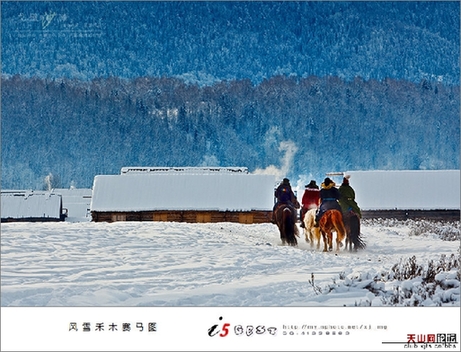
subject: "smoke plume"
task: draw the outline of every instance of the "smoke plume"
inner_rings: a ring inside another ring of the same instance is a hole
[[[284,153],[280,162],[280,167],[276,167],[275,165],[270,165],[264,169],[257,169],[253,172],[256,174],[268,174],[275,175],[277,179],[282,179],[289,174],[293,164],[294,156],[298,149],[293,141],[282,141],[279,145],[279,151]]]

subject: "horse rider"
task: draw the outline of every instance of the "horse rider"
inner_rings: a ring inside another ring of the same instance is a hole
[[[328,210],[333,209],[339,210],[342,215],[342,209],[338,202],[341,196],[338,189],[335,187],[336,185],[334,181],[327,177],[321,185],[320,196],[320,201],[321,203],[318,211],[316,215],[315,227],[319,227],[319,222],[324,213]]]
[[[305,213],[309,210],[313,208],[318,208],[320,201],[320,191],[318,186],[315,180],[311,180],[309,184],[305,186],[305,190],[302,199],[302,206],[300,210],[300,218],[301,222],[300,226],[303,228],[305,227],[304,223],[304,219]]]
[[[349,184],[350,175],[346,175],[343,179],[342,185],[338,188],[341,196],[339,200],[339,203],[342,209],[343,214],[347,214],[351,210],[360,218],[362,217],[361,210],[355,200],[355,192],[353,188]]]
[[[292,190],[290,182],[288,178],[284,178],[275,191],[274,195],[277,200],[278,201],[274,204],[271,221],[274,225],[276,223],[275,210],[282,204],[288,204],[290,207],[298,209],[300,205],[293,191]]]

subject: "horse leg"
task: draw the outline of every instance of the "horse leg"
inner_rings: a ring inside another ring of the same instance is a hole
[[[281,237],[282,245],[286,245],[287,241],[286,236],[286,232],[284,220],[282,217],[280,228],[280,233]]]
[[[327,233],[326,233],[322,230],[321,229],[321,234],[323,239],[324,247],[323,252],[328,252],[328,237]]]
[[[333,244],[332,237],[333,237],[332,232],[335,228],[333,223],[332,222],[331,212],[329,211],[328,211],[320,218],[319,223],[320,230],[323,236],[324,242],[324,251],[332,251]]]
[[[287,207],[284,207],[282,215],[283,231],[285,239],[288,245],[295,246],[297,246],[297,241],[296,237],[297,233],[297,227],[294,220],[293,213],[291,209]]]
[[[309,242],[309,234],[310,230],[305,227],[304,228],[303,230],[304,234],[305,240],[308,244]]]
[[[330,232],[328,232],[328,250],[330,253],[333,249],[333,234],[330,230]]]
[[[354,239],[354,235],[351,228],[349,228],[348,231],[347,236],[347,240],[349,243],[349,251],[353,251],[353,246],[356,250],[356,239]]]
[[[336,227],[336,235],[337,233],[336,240],[336,252],[339,252],[340,247],[344,246],[343,245],[343,242],[342,244],[343,239],[347,237],[345,228],[344,227],[341,223],[338,223]],[[347,242],[346,243],[347,245]]]
[[[348,229],[346,233],[346,237],[345,244],[346,244],[345,248],[347,251],[348,247],[350,252],[352,249],[352,245],[351,241],[350,232]]]
[[[331,230],[326,230],[326,232],[321,231],[323,232],[322,233],[324,244],[324,250],[322,251],[327,252],[332,251],[333,247],[332,240],[332,235],[333,237]]]
[[[354,251],[356,252],[359,248],[363,248],[363,244],[360,240],[360,220],[359,218],[355,213],[351,218],[350,235],[351,233],[351,241],[354,245]],[[351,250],[352,252],[352,248],[351,246]]]
[[[314,247],[314,243],[316,242],[316,249],[319,250],[320,248],[320,243],[322,235],[319,226],[315,227],[315,215],[316,209],[311,209],[306,213],[305,220],[305,228],[310,230],[309,231],[311,247]]]
[[[279,230],[281,242],[282,242],[282,245],[285,245],[286,241],[284,233],[285,233],[283,219],[282,214],[280,214],[278,206],[275,211],[274,217],[276,221],[277,226]]]
[[[299,237],[298,238],[300,237],[299,232],[298,225],[297,227],[296,223],[297,222],[293,223],[293,227],[294,231],[293,232],[295,245],[297,245],[297,239],[295,238]]]
[[[312,231],[314,223],[314,220],[312,216],[312,212],[311,211],[307,211],[304,216],[303,223],[304,221],[304,231],[305,239],[308,244],[309,242],[312,248],[314,245]]]
[[[346,232],[346,238],[345,242],[346,246],[345,248],[346,250],[349,249],[349,251],[352,251],[353,244],[354,242],[352,236],[352,223],[351,214],[349,213],[345,214],[343,214],[343,221]]]
[[[317,243],[316,248],[318,251],[320,247],[321,236],[319,227],[314,227],[312,231],[313,231],[313,236]]]
[[[306,242],[310,243],[309,242],[309,233],[310,231],[308,213],[306,212],[302,220],[304,224],[304,233]]]

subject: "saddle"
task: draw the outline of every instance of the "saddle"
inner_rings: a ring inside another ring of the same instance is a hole
[[[274,214],[278,213],[279,210],[284,207],[289,207],[289,208],[293,215],[294,220],[295,219],[297,218],[296,215],[295,205],[289,201],[287,201],[282,203],[281,203],[277,205],[275,209]]]
[[[276,206],[275,211],[276,212],[281,208],[287,206],[289,207],[291,211],[294,211],[294,207],[292,203],[290,202],[282,202],[284,203],[280,203]]]

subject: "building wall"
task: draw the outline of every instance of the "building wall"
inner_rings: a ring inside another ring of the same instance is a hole
[[[154,211],[132,212],[98,212],[92,212],[92,221],[99,222],[132,221],[166,221],[177,222],[200,223],[233,222],[246,224],[261,223],[265,223],[270,222],[271,211],[234,212],[208,211]]]

